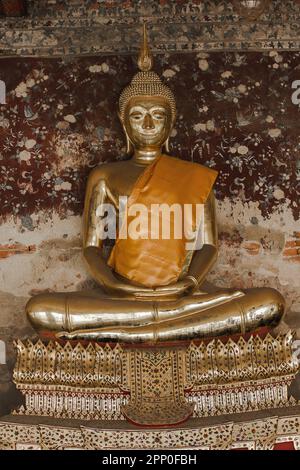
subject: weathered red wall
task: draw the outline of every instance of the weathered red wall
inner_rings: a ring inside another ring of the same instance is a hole
[[[243,201],[256,201],[263,215],[267,216],[286,201],[295,218],[299,218],[300,154],[298,132],[299,108],[291,102],[293,80],[299,79],[299,52],[231,53],[210,53],[163,56],[156,59],[156,70],[163,75],[177,97],[178,115],[172,141],[172,153],[185,159],[192,159],[218,169],[220,174],[216,187],[217,199],[242,197]],[[70,211],[75,214],[81,214],[86,177],[91,168],[103,162],[124,157],[124,140],[117,116],[117,104],[119,93],[137,69],[131,58],[124,57],[104,56],[66,60],[52,59],[1,59],[0,77],[7,84],[7,104],[1,106],[0,123],[1,171],[1,216],[14,214],[27,217],[39,210],[57,211],[61,216]]]

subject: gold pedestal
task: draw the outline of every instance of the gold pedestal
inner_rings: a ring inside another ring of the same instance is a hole
[[[241,337],[235,340],[181,343],[175,346],[158,344],[140,347],[124,345],[93,344],[89,345],[52,342],[45,344],[40,340],[34,344],[29,341],[25,344],[18,340],[15,344],[18,354],[14,374],[14,382],[25,398],[25,404],[15,414],[91,420],[127,420],[137,425],[154,427],[179,424],[191,417],[201,417],[289,406],[295,403],[288,396],[288,387],[298,371],[298,363],[292,354],[293,334],[289,333],[275,337],[268,334],[263,339],[256,335],[245,339]]]
[[[214,424],[206,422],[202,419],[192,418],[188,424],[173,428],[146,429],[134,427],[125,421],[111,423],[107,429],[101,422],[88,422],[58,420],[40,417],[30,417],[8,416],[0,419],[0,450],[114,450],[175,450],[230,450],[234,449],[251,450],[270,450],[275,449],[300,450],[300,421],[299,406],[292,410],[276,410],[270,416],[265,412],[259,412],[260,416],[253,416],[253,412],[246,416],[235,418],[233,422],[231,416],[226,417],[226,423],[220,416]]]

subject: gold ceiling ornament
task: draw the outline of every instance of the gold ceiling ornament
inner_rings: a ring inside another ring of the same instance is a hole
[[[130,98],[138,96],[162,96],[167,100],[170,106],[173,120],[175,120],[176,112],[176,105],[175,98],[171,90],[164,84],[162,82],[158,74],[152,71],[153,62],[153,58],[149,47],[147,35],[146,25],[144,22],[143,29],[143,38],[138,60],[138,64],[140,71],[133,78],[129,86],[126,87],[121,94],[119,101],[120,115],[123,120],[126,106]]]
[[[265,11],[270,4],[270,0],[233,0],[233,6],[241,18],[248,21],[256,21]]]

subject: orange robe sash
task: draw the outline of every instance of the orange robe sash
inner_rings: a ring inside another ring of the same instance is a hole
[[[177,237],[172,212],[159,212],[158,225],[159,236],[154,239],[151,235],[149,214],[153,216],[153,207],[157,207],[157,205],[166,204],[170,207],[174,204],[179,204],[183,211],[186,204],[193,208],[189,219],[193,232],[197,231],[196,220],[196,204],[205,204],[217,176],[217,171],[198,164],[181,160],[170,156],[162,155],[149,165],[136,182],[128,199],[125,217],[118,237],[108,260],[108,264],[119,274],[137,284],[149,287],[168,285],[178,280],[187,255],[187,241],[190,241],[182,229],[183,236]],[[132,215],[131,209],[137,204],[142,204],[147,209],[146,216],[144,210],[139,216],[139,221],[145,222],[145,216],[148,223],[138,225],[147,226],[147,231],[139,230],[140,238],[131,238],[130,233],[130,225],[138,215]],[[170,236],[167,240],[162,232],[164,222],[170,225]]]

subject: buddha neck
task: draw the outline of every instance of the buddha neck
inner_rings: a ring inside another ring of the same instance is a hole
[[[132,159],[133,162],[140,165],[148,165],[152,163],[160,154],[161,156],[161,148],[158,148],[154,150],[142,149],[135,149],[134,152]]]

